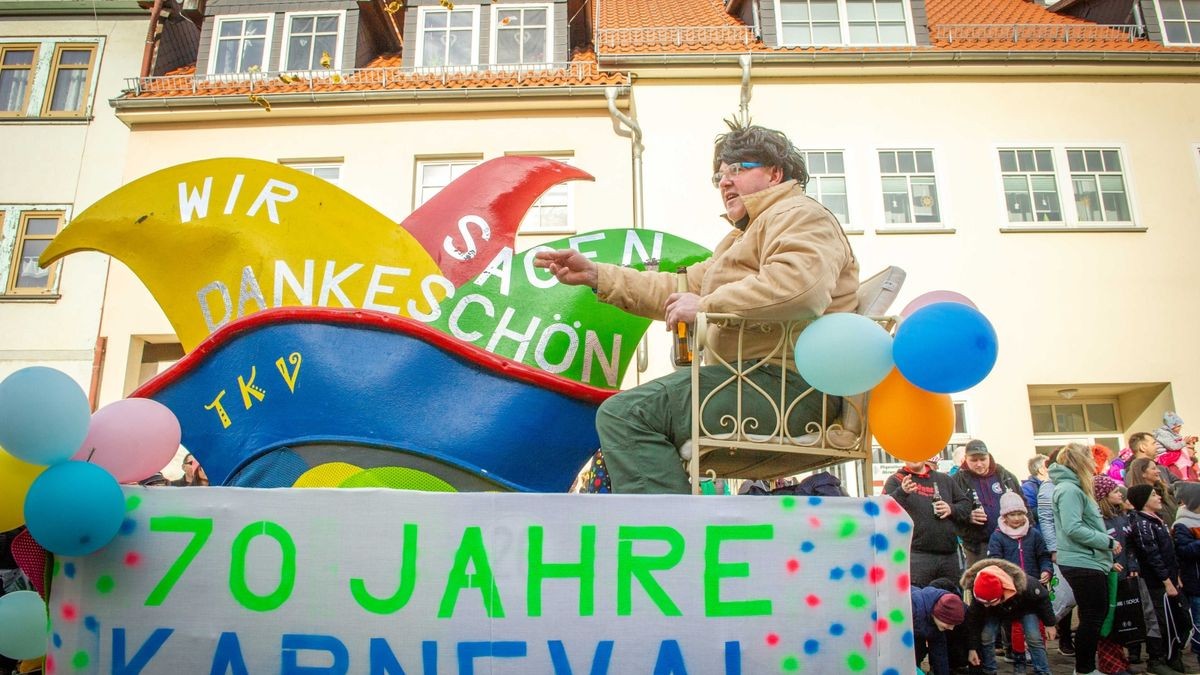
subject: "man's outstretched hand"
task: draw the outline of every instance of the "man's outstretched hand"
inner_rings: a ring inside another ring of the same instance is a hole
[[[595,264],[578,251],[571,249],[563,250],[539,251],[535,254],[534,266],[540,268],[549,270],[561,283],[569,285],[584,285],[594,289],[597,287],[597,268]]]

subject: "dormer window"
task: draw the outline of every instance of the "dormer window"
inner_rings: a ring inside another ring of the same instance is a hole
[[[1158,0],[1161,18],[1165,35],[1165,43],[1173,45],[1200,44],[1200,4],[1191,0]]]
[[[504,5],[493,7],[495,33],[493,62],[499,64],[539,64],[549,62],[551,38],[551,5],[518,6]]]
[[[913,43],[911,21],[905,0],[779,0],[779,33],[781,46],[857,45],[907,45]]]
[[[478,7],[450,10],[421,8],[419,16],[420,30],[418,37],[418,67],[456,66],[471,65],[476,62],[478,25]]]
[[[283,61],[284,65],[283,69],[289,71],[305,71],[340,67],[340,56],[339,41],[341,21],[344,12],[313,14],[288,14],[286,18],[287,34],[285,38],[286,51]]]
[[[267,57],[273,20],[271,15],[227,16],[218,18],[215,28],[214,56],[210,63],[210,72],[215,74],[230,73],[245,73],[257,70],[267,70]]]

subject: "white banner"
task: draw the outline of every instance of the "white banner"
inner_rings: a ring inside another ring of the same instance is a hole
[[[914,672],[907,562],[911,522],[890,498],[706,497],[411,492],[383,490],[127,488],[128,518],[117,540],[93,556],[57,560],[52,580],[50,672],[292,674],[650,674],[871,673],[898,675]]]

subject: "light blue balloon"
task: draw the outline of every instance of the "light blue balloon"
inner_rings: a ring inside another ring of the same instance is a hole
[[[79,449],[86,436],[90,419],[90,410],[87,398],[78,384],[66,374],[51,368],[36,366],[21,369],[11,374],[0,383],[0,446],[13,456],[28,463],[43,465],[51,465],[70,459]]]
[[[123,522],[125,513],[125,500],[119,484],[111,474],[100,466],[78,461],[68,461],[51,467],[38,476],[30,487],[24,505],[26,523],[32,537],[44,548],[56,554],[68,556],[81,556],[89,554],[105,546],[115,537]]]
[[[0,655],[16,660],[36,659],[46,654],[48,638],[48,623],[47,606],[38,593],[31,591],[17,591],[0,597]]]
[[[881,382],[893,368],[891,336],[876,322],[864,316],[848,313],[833,313],[825,315],[808,326],[798,337],[795,348],[795,361],[799,372],[806,382],[819,391],[836,396],[850,396],[868,391]]]
[[[976,309],[960,303],[944,302],[925,306],[906,318],[897,331],[893,352],[896,365],[902,375],[911,383],[930,392],[941,393],[954,393],[968,389],[982,381],[995,365],[998,352],[997,334],[989,321]]]

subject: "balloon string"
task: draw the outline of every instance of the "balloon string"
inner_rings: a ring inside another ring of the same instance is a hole
[[[96,451],[96,447],[93,447],[90,451],[86,460],[85,461],[90,463],[90,462]]]

